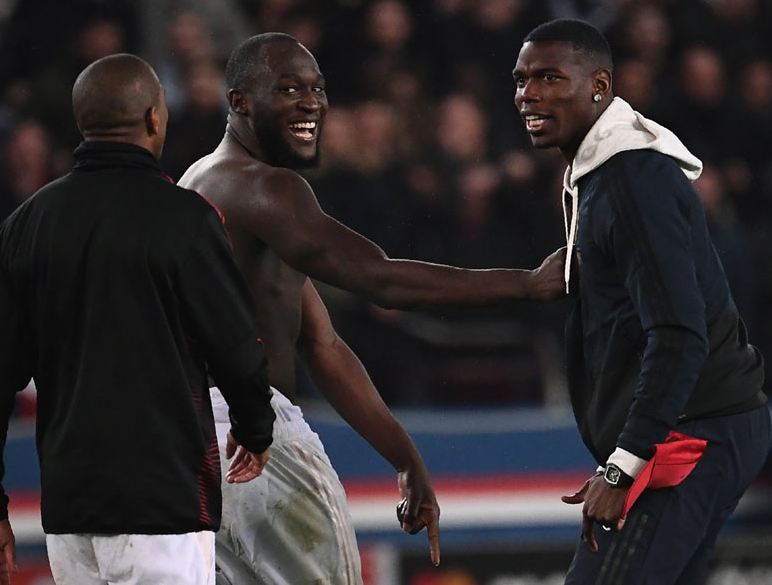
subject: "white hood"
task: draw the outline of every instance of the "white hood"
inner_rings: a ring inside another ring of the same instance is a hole
[[[572,202],[572,210],[570,227],[565,196],[563,198],[564,222],[568,249],[565,270],[566,291],[568,292],[572,254],[578,231],[578,180],[597,168],[616,154],[626,151],[647,149],[659,152],[675,159],[688,179],[694,182],[702,172],[702,162],[693,155],[671,131],[657,123],[644,117],[621,98],[615,97],[607,108],[596,121],[581,143],[571,164],[566,170],[564,176],[564,191],[570,195]]]

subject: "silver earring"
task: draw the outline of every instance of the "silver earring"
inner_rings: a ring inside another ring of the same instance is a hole
[[[599,94],[595,94],[593,97],[593,101],[596,102],[596,103],[601,101],[602,100],[602,96]]]

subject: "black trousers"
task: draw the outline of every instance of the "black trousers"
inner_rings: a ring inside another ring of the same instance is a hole
[[[734,510],[741,496],[761,469],[770,451],[770,414],[766,405],[748,412],[735,415],[689,421],[677,426],[678,432],[710,441],[704,455],[693,471],[679,486],[646,491],[635,504],[620,532],[605,532],[596,524],[594,531],[599,547],[599,552],[592,552],[585,542],[579,542],[565,581],[565,585],[702,585],[707,581],[709,560],[712,556],[719,531]]]

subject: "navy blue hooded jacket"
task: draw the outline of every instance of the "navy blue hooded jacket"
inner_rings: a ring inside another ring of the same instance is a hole
[[[567,350],[571,399],[582,438],[599,463],[604,463],[617,446],[644,459],[651,457],[653,444],[661,442],[680,420],[743,412],[763,404],[763,359],[756,348],[748,344],[746,332],[731,295],[724,272],[711,241],[702,204],[685,173],[683,161],[654,149],[618,149],[578,178],[578,224],[573,272],[579,279],[573,290],[573,307],[567,323]]]

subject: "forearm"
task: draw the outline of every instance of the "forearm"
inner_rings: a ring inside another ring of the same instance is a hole
[[[423,465],[421,457],[411,439],[390,411],[381,398],[361,363],[344,341],[337,336],[334,341],[326,344],[318,343],[311,347],[302,348],[302,353],[314,381],[321,392],[340,415],[350,425],[382,456],[398,471],[403,471],[419,464]]]
[[[492,269],[472,270],[425,262],[389,258],[378,245],[322,213],[310,191],[306,195],[294,193],[300,200],[293,204],[282,198],[281,213],[269,223],[262,215],[253,221],[261,223],[261,230],[255,234],[266,242],[289,265],[312,278],[355,293],[388,308],[413,309],[444,309],[453,307],[494,305],[524,298],[555,298],[563,288],[563,254],[553,254],[547,271],[544,264],[535,270]]]
[[[707,340],[689,329],[673,327],[661,327],[651,332],[643,355],[639,382],[627,420],[617,445],[637,456],[648,460],[654,443],[662,442],[675,425],[695,387],[708,352]]]
[[[531,283],[534,271],[514,269],[466,269],[419,261],[373,257],[358,263],[353,263],[347,268],[337,264],[322,262],[308,270],[310,276],[360,295],[385,308],[436,310],[460,307],[497,305],[531,297]]]
[[[257,342],[250,341],[230,351],[226,358],[221,358],[209,364],[213,370],[212,374],[229,407],[232,434],[237,441],[251,452],[256,453],[262,452],[271,444],[275,413],[270,403],[272,394],[267,379],[267,364],[262,348]]]
[[[474,270],[408,260],[388,260],[379,280],[379,286],[373,289],[374,300],[383,307],[405,309],[437,309],[459,307],[496,305],[530,297],[530,280],[533,274],[531,270],[507,269],[494,269]]]

